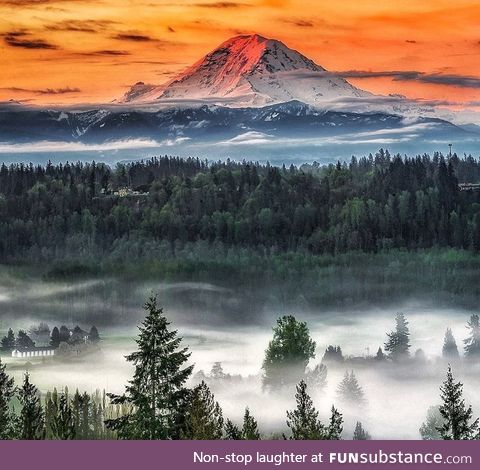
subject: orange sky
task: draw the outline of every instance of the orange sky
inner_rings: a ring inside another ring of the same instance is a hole
[[[37,104],[108,102],[123,95],[128,86],[138,81],[160,84],[195,61],[229,37],[243,33],[256,33],[283,41],[331,71],[372,71],[377,72],[416,71],[426,75],[427,80],[401,79],[395,76],[349,79],[355,85],[376,93],[398,93],[414,98],[464,103],[462,107],[473,106],[480,98],[480,3],[476,0],[381,0],[342,0],[337,2],[318,0],[237,0],[216,2],[212,0],[183,1],[173,0],[0,0],[0,102],[10,99],[25,100]]]

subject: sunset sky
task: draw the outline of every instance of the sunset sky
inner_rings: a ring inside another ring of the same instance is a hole
[[[465,109],[477,109],[480,102],[480,6],[478,0],[395,0],[344,0],[340,1],[304,0],[177,1],[173,0],[0,0],[0,101],[13,99],[35,104],[55,104],[108,102],[123,95],[130,85],[139,81],[157,84],[164,82],[230,37],[245,33],[256,33],[280,40],[301,52],[329,70],[343,73],[354,85],[376,93],[399,93],[415,99],[433,100]]]

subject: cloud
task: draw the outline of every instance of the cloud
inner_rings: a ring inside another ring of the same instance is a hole
[[[57,88],[35,89],[30,89],[18,87],[4,87],[0,89],[2,90],[22,93],[26,92],[41,95],[58,95],[75,93],[79,93],[82,91],[78,88],[73,88],[69,87]]]
[[[112,39],[127,41],[140,42],[144,42],[155,41],[154,39],[149,36],[140,34],[123,33],[119,33],[111,37],[114,38]]]
[[[64,21],[57,22],[45,26],[45,29],[49,31],[66,31],[75,32],[96,33],[101,31],[114,24],[117,24],[117,22],[109,20],[66,20]]]
[[[272,140],[273,136],[271,135],[256,131],[248,131],[238,135],[226,141],[222,141],[217,144],[220,145],[244,145],[265,144],[269,144],[273,142]]]
[[[311,21],[307,20],[298,20],[291,22],[295,25],[301,27],[313,27],[314,25],[315,24]]]
[[[32,38],[28,32],[24,31],[13,31],[2,34],[6,44],[12,47],[22,48],[27,49],[47,49],[51,50],[58,49],[58,46],[50,43],[42,39]]]
[[[415,40],[407,40],[404,42],[411,44],[415,44],[418,42]]]
[[[228,9],[246,7],[250,7],[251,5],[245,3],[229,1],[217,1],[219,2],[203,3],[196,3],[192,5],[194,6],[203,8],[222,9]]]
[[[100,144],[86,144],[78,142],[62,142],[42,141],[31,143],[12,144],[4,143],[0,143],[0,153],[17,153],[30,152],[34,153],[55,152],[60,152],[107,151],[112,151],[129,149],[152,148],[164,145],[171,146],[173,141],[160,142],[150,139],[127,139],[108,142]]]
[[[79,55],[86,56],[126,56],[130,55],[130,52],[123,50],[116,50],[107,49],[103,50],[100,50],[88,52],[83,52],[79,53]]]
[[[284,73],[294,78],[301,79],[308,79],[321,78],[331,76],[336,77],[360,79],[379,78],[389,77],[394,81],[414,81],[422,83],[451,86],[463,88],[480,88],[480,77],[455,74],[427,73],[413,70],[408,71],[375,71],[353,70],[329,72],[330,71],[321,71],[317,72],[305,70],[297,70],[299,71],[288,72]]]

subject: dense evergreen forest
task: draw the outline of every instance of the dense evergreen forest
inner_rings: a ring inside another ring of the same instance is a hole
[[[166,157],[131,163],[119,164],[113,169],[104,164],[84,163],[38,166],[19,164],[0,167],[0,258],[2,262],[37,260],[71,257],[96,258],[116,253],[119,258],[150,256],[152,248],[163,246],[174,251],[187,245],[202,242],[269,253],[306,252],[313,254],[335,254],[358,250],[370,252],[395,248],[414,249],[436,247],[450,247],[480,252],[480,189],[461,190],[459,183],[480,182],[480,161],[470,157],[418,156],[410,159],[381,150],[375,155],[327,166],[311,165],[283,168],[244,162],[209,163],[197,160]]]

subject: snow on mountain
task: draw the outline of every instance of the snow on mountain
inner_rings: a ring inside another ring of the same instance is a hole
[[[161,86],[146,85],[140,81],[123,96],[122,103],[142,103],[156,101],[207,100],[236,107],[251,106],[259,107],[271,104],[296,100],[315,105],[319,105],[340,97],[349,98],[366,98],[372,95],[353,86],[344,79],[330,74],[322,67],[295,50],[289,48],[281,42],[254,34],[234,37],[226,41],[173,80]]]

